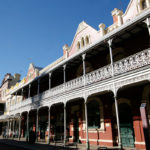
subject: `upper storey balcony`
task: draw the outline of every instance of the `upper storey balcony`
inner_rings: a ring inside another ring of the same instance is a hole
[[[104,90],[103,88],[101,91],[106,91],[105,86],[107,86],[107,82],[113,82],[114,79],[121,80],[122,76],[123,75],[126,79],[130,79],[132,77],[136,76],[137,73],[142,76],[143,75],[143,71],[146,71],[149,75],[150,73],[150,48],[125,58],[114,63],[114,78],[112,78],[112,66],[108,65],[98,69],[86,74],[85,76],[82,76],[67,82],[55,87],[45,91],[37,95],[28,98],[19,103],[15,104],[16,105],[11,106],[11,111],[18,111],[19,108],[25,108],[26,111],[26,106],[31,106],[31,108],[33,108],[39,106],[39,102],[40,103],[44,105],[48,105],[52,103],[56,103],[60,98],[65,97],[65,94],[67,94],[66,97],[69,95],[76,93],[77,98],[78,96],[77,94],[80,89],[82,93],[89,90],[86,89],[90,87],[95,87],[95,85],[103,85]],[[145,80],[144,77],[143,80]]]
[[[43,106],[49,106],[56,103],[65,102],[69,100],[102,92],[109,91],[113,91],[113,88],[118,89],[122,87],[130,84],[134,84],[139,82],[143,82],[150,79],[150,49],[149,26],[144,21],[148,18],[150,14],[147,12],[145,16],[130,22],[111,32],[100,40],[86,47],[86,46],[74,55],[61,62],[31,82],[23,86],[11,94],[24,96],[21,102],[13,104],[10,108],[10,114],[14,114],[32,109]]]

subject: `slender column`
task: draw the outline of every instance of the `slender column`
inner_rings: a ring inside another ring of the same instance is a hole
[[[111,39],[108,41],[109,47],[110,58],[111,64],[112,74],[112,78],[114,76],[114,72],[113,61],[112,48],[112,39]]]
[[[48,112],[48,144],[50,144],[50,108],[52,107],[49,107]]]
[[[15,132],[15,118],[13,121],[13,132],[12,136],[14,137],[11,138],[14,138]]]
[[[38,117],[39,109],[37,109],[36,118],[36,142],[38,142],[38,127],[39,121]]]
[[[17,93],[16,91],[15,98],[15,106],[17,103]]]
[[[10,120],[9,125],[9,130],[11,134],[12,131],[12,120]],[[10,134],[9,133],[9,135],[10,135]]]
[[[82,55],[83,67],[83,75],[87,74],[86,73],[86,71],[85,60],[86,54],[84,54]]]
[[[84,83],[84,87],[85,85],[85,79],[86,71],[85,60],[86,54],[82,54],[82,58],[83,66],[83,71]]]
[[[88,114],[87,109],[87,98],[85,98],[85,116],[86,130],[86,150],[89,150],[90,148],[89,140],[88,133],[88,117],[87,112]],[[85,81],[86,69],[85,61],[86,53],[82,55],[83,69],[84,85],[85,88],[85,83],[86,85]],[[85,96],[85,91],[84,94]],[[86,89],[84,89],[84,90],[85,90]]]
[[[87,104],[87,100],[85,98],[85,116],[86,130],[86,150],[89,150],[90,148],[89,142],[88,131],[88,117]]]
[[[23,102],[23,95],[24,97],[23,92],[24,92],[23,87],[21,91],[22,100]]]
[[[64,79],[64,83],[66,83],[66,63],[63,67]]]
[[[40,92],[40,79],[38,79],[38,83],[37,92],[38,95]]]
[[[122,146],[121,140],[120,129],[120,125],[119,116],[118,105],[116,96],[117,94],[115,84],[113,79],[113,83],[114,97],[115,104],[116,116],[118,131],[118,144],[121,148]],[[114,69],[113,62],[112,47],[112,40],[111,38],[108,42],[109,46],[110,57],[111,63],[112,73],[112,77],[114,80]]]
[[[21,114],[19,117],[19,129],[18,136],[18,140],[20,140],[21,134]]]
[[[64,147],[66,144],[66,104],[64,104]]]
[[[7,131],[7,139],[9,136],[9,130],[10,124],[9,126],[10,122],[8,118],[8,122]]]
[[[27,135],[26,140],[28,143],[29,139],[29,112],[27,112],[27,127],[26,125]]]
[[[31,84],[29,84],[28,96],[29,99],[30,95]]]
[[[147,26],[149,33],[150,36],[150,18],[147,18],[146,21]]]
[[[64,102],[64,147],[66,144],[66,104]],[[66,63],[63,67],[64,75],[64,83],[66,83]]]
[[[114,97],[115,103],[116,117],[118,129],[118,144],[121,148],[122,146],[121,140],[120,127],[119,114],[118,107],[117,98],[115,94]]]
[[[49,89],[51,89],[51,75],[52,73],[50,71],[49,76]]]

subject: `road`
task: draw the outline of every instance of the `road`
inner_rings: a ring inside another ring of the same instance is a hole
[[[22,148],[14,146],[3,144],[0,143],[0,150],[30,150],[28,149]]]

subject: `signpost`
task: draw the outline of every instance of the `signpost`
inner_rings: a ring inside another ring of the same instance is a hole
[[[147,150],[150,149],[150,145],[149,132],[149,123],[147,113],[146,107],[146,103],[142,103],[140,107],[140,111],[141,115],[142,123],[144,135],[146,147]]]

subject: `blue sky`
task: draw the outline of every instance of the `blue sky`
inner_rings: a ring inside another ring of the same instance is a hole
[[[124,11],[129,3],[129,0],[0,0],[0,83],[6,73],[21,73],[22,77],[26,76],[29,64],[32,62],[37,66],[44,67],[63,55],[62,45],[66,44],[70,45],[72,41],[77,28],[79,23],[83,20],[96,29],[100,23],[105,23],[107,27],[112,24],[112,19],[111,12],[114,8],[118,8]]]

